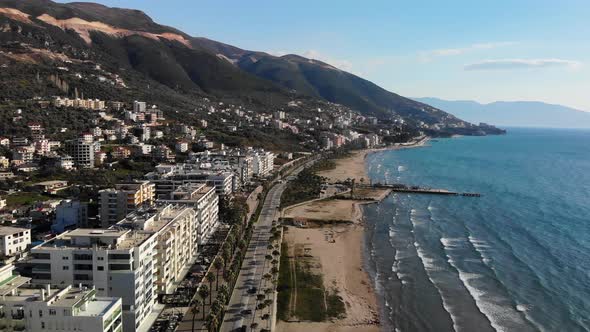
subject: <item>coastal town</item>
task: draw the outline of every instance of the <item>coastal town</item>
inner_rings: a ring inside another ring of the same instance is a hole
[[[506,131],[484,123],[472,124],[433,106],[390,92],[371,82],[319,60],[292,54],[279,55],[246,50],[158,24],[141,10],[116,8],[86,2],[20,1],[5,0],[0,5],[0,331],[165,332],[238,332],[379,331],[384,329],[382,304],[364,258],[365,206],[385,200],[393,192],[479,197],[479,193],[466,193],[401,184],[374,180],[366,167],[369,155],[386,151],[426,146],[431,137],[501,135]]]
[[[40,122],[26,122],[28,109],[13,109],[11,122],[26,129],[0,138],[2,153],[0,157],[0,219],[2,267],[1,273],[3,317],[0,324],[5,331],[36,331],[44,329],[82,329],[92,331],[131,331],[256,330],[271,330],[276,325],[280,261],[284,255],[283,228],[306,219],[282,214],[281,197],[302,170],[324,162],[337,151],[383,147],[383,137],[400,132],[401,126],[381,125],[376,118],[365,117],[335,105],[333,109],[316,110],[316,117],[304,120],[289,113],[288,108],[265,114],[257,114],[235,105],[208,105],[205,113],[215,120],[201,119],[195,127],[167,119],[158,106],[139,101],[119,102],[77,98],[54,97],[35,100],[35,109],[57,113],[66,111],[85,112],[90,118],[86,129],[76,133],[66,126],[59,128],[48,127]],[[302,135],[314,143],[302,140],[300,151],[268,150],[262,147],[225,144],[206,136],[210,122],[223,124],[229,133],[253,127]],[[243,277],[249,264],[263,265],[255,277]],[[250,247],[260,251],[264,263],[249,256]],[[362,134],[352,128],[374,128],[377,133]],[[342,191],[351,184],[345,179],[337,179]],[[375,324],[378,320],[373,311],[367,325]],[[319,197],[319,184],[309,200]],[[236,308],[224,306],[234,300]]]

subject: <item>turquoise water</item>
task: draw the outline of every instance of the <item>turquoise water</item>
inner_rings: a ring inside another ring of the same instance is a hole
[[[384,304],[384,322],[388,330],[417,331],[590,331],[590,130],[510,129],[506,136],[468,137],[438,140],[423,148],[381,152],[370,155],[367,161],[372,180],[482,193],[482,198],[395,194],[381,203],[366,208],[368,251],[371,257],[369,263]]]

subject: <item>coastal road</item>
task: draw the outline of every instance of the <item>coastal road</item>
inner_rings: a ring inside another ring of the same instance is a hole
[[[246,326],[249,332],[252,323],[256,322],[259,328],[269,329],[272,318],[265,320],[261,318],[263,314],[269,314],[269,308],[257,310],[257,294],[264,293],[264,288],[271,287],[263,277],[270,269],[270,263],[264,257],[271,252],[267,249],[271,233],[272,223],[279,215],[280,199],[287,183],[276,183],[269,191],[264,201],[258,221],[254,226],[253,234],[250,242],[234,289],[220,330],[224,332],[239,331],[242,326]],[[292,172],[290,176],[295,176],[306,166],[314,161],[310,161]],[[250,290],[256,288],[255,292]],[[275,296],[271,294],[266,296]]]

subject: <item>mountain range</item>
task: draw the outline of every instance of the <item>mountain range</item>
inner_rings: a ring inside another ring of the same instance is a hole
[[[250,51],[205,38],[191,36],[174,28],[158,24],[140,10],[112,8],[92,3],[56,3],[49,0],[0,0],[0,65],[20,66],[13,74],[47,72],[61,61],[78,66],[77,70],[90,63],[100,66],[103,70],[126,79],[139,96],[153,97],[152,93],[146,93],[145,87],[161,87],[162,98],[181,100],[196,95],[243,101],[260,106],[275,107],[295,98],[317,99],[346,106],[363,114],[385,119],[404,119],[406,123],[474,134],[493,132],[492,128],[475,126],[430,105],[392,93],[369,81],[322,62],[295,55],[275,56],[262,52]],[[22,94],[21,90],[16,91],[14,85],[7,84],[2,87],[5,97]],[[113,95],[113,91],[93,85],[92,94]],[[43,86],[26,87],[38,93]]]
[[[414,98],[417,100],[445,110],[460,118],[473,123],[478,123],[483,122],[499,126],[530,127],[571,128],[590,128],[590,113],[565,106],[534,101],[499,101],[486,104],[479,103],[475,101],[465,100],[452,101],[428,97],[423,98]]]

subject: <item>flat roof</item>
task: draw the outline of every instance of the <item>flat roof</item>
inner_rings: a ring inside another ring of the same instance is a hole
[[[105,229],[97,229],[77,228],[65,234],[66,236],[73,237],[82,237],[86,236],[91,237],[119,237],[125,235],[129,230]]]
[[[15,227],[7,226],[0,226],[0,235],[4,236],[5,235],[12,235],[12,234],[26,231],[30,231],[30,229],[26,228]]]

